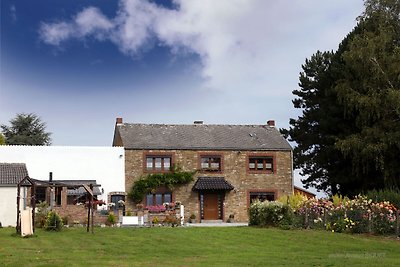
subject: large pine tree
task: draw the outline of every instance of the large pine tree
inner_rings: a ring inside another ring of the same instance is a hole
[[[41,121],[40,117],[32,113],[28,114],[21,113],[11,120],[10,121],[10,126],[5,125],[1,125],[2,131],[4,135],[6,144],[11,145],[51,145],[51,133],[46,132],[46,124]]]
[[[365,12],[360,16],[358,25],[342,42],[336,52],[318,52],[305,62],[300,78],[299,89],[292,92],[298,97],[293,101],[295,108],[302,109],[303,113],[299,118],[290,120],[290,129],[281,131],[297,144],[294,153],[294,164],[308,177],[303,181],[306,186],[313,186],[331,193],[339,193],[347,195],[353,195],[366,190],[400,186],[400,181],[400,14],[400,0],[365,0]]]

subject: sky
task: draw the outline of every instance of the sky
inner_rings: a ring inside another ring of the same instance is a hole
[[[209,124],[264,124],[269,120],[275,120],[278,128],[289,128],[289,119],[301,115],[300,111],[292,108],[293,90],[298,89],[298,79],[302,64],[317,51],[336,50],[340,42],[356,26],[356,19],[363,11],[363,0],[341,0],[331,1],[309,0],[281,0],[277,1],[255,0],[159,0],[155,1],[145,0],[57,0],[1,0],[0,109],[0,124],[7,124],[18,113],[36,113],[47,125],[47,130],[52,133],[52,145],[73,146],[111,146],[116,117],[122,117],[124,122],[148,123],[190,124],[197,119]]]

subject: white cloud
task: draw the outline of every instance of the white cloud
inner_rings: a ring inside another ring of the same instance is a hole
[[[40,29],[41,39],[46,43],[57,46],[72,38],[94,37],[100,40],[109,40],[117,45],[122,52],[132,56],[136,55],[153,40],[158,40],[159,44],[168,46],[172,52],[178,54],[183,50],[200,55],[202,66],[201,74],[208,81],[204,86],[224,91],[243,92],[268,95],[290,95],[291,90],[295,88],[300,67],[304,60],[317,50],[335,49],[339,43],[355,24],[355,17],[361,13],[362,0],[353,1],[341,0],[336,1],[298,0],[269,1],[261,0],[207,0],[197,1],[175,0],[176,9],[168,9],[146,0],[121,0],[116,17],[109,19],[94,7],[88,7],[76,15],[70,22],[43,23]],[[290,72],[292,82],[288,89],[287,77]]]
[[[98,8],[92,7],[88,7],[79,13],[69,22],[64,22],[42,23],[39,30],[39,34],[42,41],[48,44],[58,46],[63,42],[68,40],[72,38],[83,38],[89,36],[93,36],[100,40],[106,39],[105,37],[108,32],[114,27],[113,23],[109,19],[104,16]]]
[[[78,13],[74,20],[76,27],[77,32],[78,30],[78,35],[83,37],[89,35],[99,33],[97,34],[102,34],[108,31],[113,28],[113,23],[107,18],[102,14],[100,10],[94,7],[90,7],[83,10],[82,12]]]
[[[62,42],[72,37],[74,32],[72,25],[65,22],[59,22],[50,24],[43,23],[41,26],[39,33],[42,40],[46,43],[53,45],[58,45]]]
[[[147,43],[152,36],[154,27],[156,20],[163,14],[163,8],[159,8],[155,4],[142,0],[126,0],[120,2],[120,8],[117,16],[114,21],[115,25],[115,30],[111,40],[118,45],[122,51],[127,54],[134,55],[139,52],[141,47],[147,44]],[[169,12],[166,9],[165,12]]]

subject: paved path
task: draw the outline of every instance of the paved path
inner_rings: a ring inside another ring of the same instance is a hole
[[[235,227],[244,226],[248,226],[248,223],[230,223],[218,222],[216,223],[186,223],[185,226],[192,227]]]

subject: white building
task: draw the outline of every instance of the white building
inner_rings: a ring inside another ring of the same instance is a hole
[[[0,146],[0,163],[25,163],[30,177],[35,179],[44,180],[48,180],[50,171],[53,175],[53,180],[96,180],[101,187],[105,192],[98,198],[107,202],[109,192],[125,192],[125,168],[124,149],[121,147],[101,147],[67,146]],[[9,203],[16,203],[16,197],[12,201]],[[0,195],[0,202],[3,202],[2,197]],[[0,208],[4,210],[3,204]],[[12,209],[17,209],[13,205]]]
[[[28,173],[25,164],[21,163],[0,163],[0,222],[2,226],[16,226],[17,204],[16,205],[17,198],[17,185],[22,179],[28,175]],[[20,205],[22,205],[26,196],[26,187],[22,188]]]

